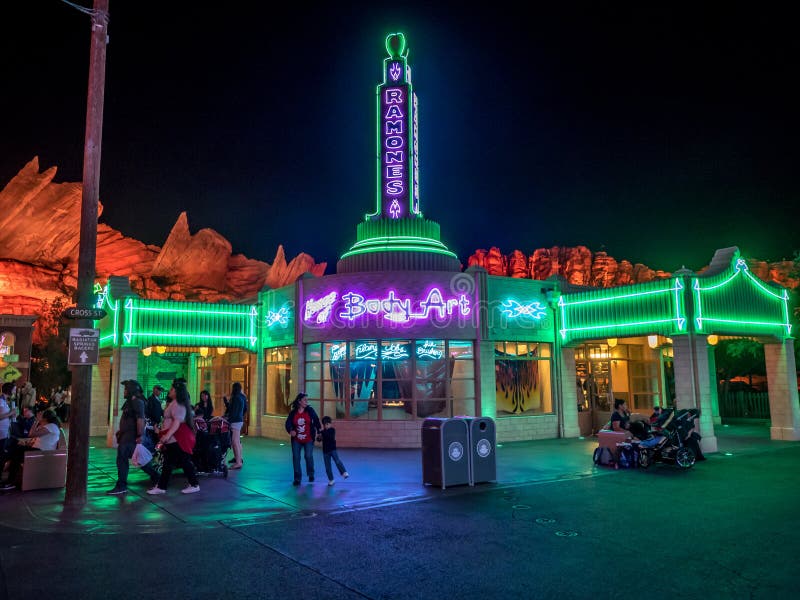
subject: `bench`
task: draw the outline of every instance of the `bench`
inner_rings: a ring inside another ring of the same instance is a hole
[[[26,491],[40,489],[60,488],[65,486],[67,465],[67,449],[65,433],[61,429],[56,449],[44,451],[40,450],[25,452],[22,473],[22,481],[21,490]]]

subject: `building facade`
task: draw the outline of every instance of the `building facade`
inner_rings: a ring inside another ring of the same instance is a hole
[[[773,438],[800,439],[800,422],[787,291],[754,278],[736,248],[720,250],[702,275],[682,270],[668,279],[610,289],[576,288],[555,277],[544,281],[491,276],[477,266],[462,272],[459,261],[441,240],[439,225],[423,216],[420,203],[417,102],[403,34],[389,35],[382,82],[377,88],[377,189],[374,209],[357,225],[356,241],[337,264],[337,274],[320,277],[307,275],[285,288],[262,290],[251,304],[211,304],[148,300],[133,294],[125,278],[111,278],[96,300],[109,314],[100,322],[102,355],[93,380],[92,434],[112,434],[119,413],[121,380],[137,378],[146,390],[158,383],[167,387],[176,376],[187,378],[193,397],[206,388],[218,406],[234,381],[241,382],[250,399],[249,434],[285,440],[284,421],[296,393],[305,391],[318,414],[335,418],[341,445],[377,447],[419,447],[421,421],[432,416],[478,415],[496,418],[499,442],[588,435],[606,423],[615,398],[625,398],[633,412],[649,412],[654,405],[701,408],[701,431],[707,451],[716,450],[714,425],[719,423],[712,346],[720,336],[748,336],[766,343]]]

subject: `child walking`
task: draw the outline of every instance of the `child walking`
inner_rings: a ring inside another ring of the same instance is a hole
[[[346,479],[349,475],[337,452],[335,436],[335,429],[332,425],[332,419],[328,416],[322,417],[322,424],[323,428],[321,434],[323,449],[323,455],[325,468],[328,479],[328,485],[333,487],[334,483],[331,461],[333,459],[342,477]]]

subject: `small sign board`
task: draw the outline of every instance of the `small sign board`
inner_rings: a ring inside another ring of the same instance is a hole
[[[97,308],[85,307],[71,307],[63,311],[62,317],[66,319],[86,319],[99,320],[108,315],[105,310]]]
[[[99,345],[100,329],[69,328],[69,338],[68,365],[91,365],[98,364],[99,352]]]

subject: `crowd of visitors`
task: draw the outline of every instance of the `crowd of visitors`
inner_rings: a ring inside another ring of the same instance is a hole
[[[109,495],[122,495],[128,493],[128,477],[131,463],[149,475],[152,487],[146,491],[151,495],[167,494],[172,472],[177,468],[182,469],[188,481],[181,493],[188,494],[200,492],[197,468],[193,459],[197,430],[195,418],[207,421],[221,417],[227,420],[231,437],[230,446],[233,452],[230,469],[241,469],[244,463],[240,436],[249,404],[239,382],[233,383],[230,394],[223,397],[224,412],[216,417],[214,403],[208,390],[201,390],[197,404],[193,407],[185,378],[174,380],[163,401],[164,387],[155,384],[147,398],[137,380],[122,381],[124,401],[116,434],[117,448],[117,480]],[[0,492],[20,487],[21,473],[26,452],[34,450],[56,450],[60,439],[66,439],[60,424],[69,418],[69,389],[55,388],[49,399],[38,398],[30,381],[19,388],[13,383],[3,384],[0,396],[0,473],[9,472],[4,484],[0,475]],[[334,485],[332,462],[344,478],[350,477],[338,454],[333,423],[330,417],[320,420],[313,408],[308,405],[307,394],[299,393],[284,424],[291,441],[294,485],[300,485],[302,477],[300,457],[304,455],[306,474],[309,482],[313,482],[315,474],[313,451],[315,442],[321,442],[328,485]]]
[[[8,467],[8,476],[4,484],[0,485],[0,491],[8,491],[21,487],[21,471],[26,452],[37,450],[55,450],[63,434],[59,417],[53,408],[48,408],[46,403],[31,402],[26,390],[33,389],[28,382],[20,394],[14,383],[4,383],[0,389],[0,474]],[[17,402],[21,402],[20,406],[22,414],[18,416],[17,409]]]

